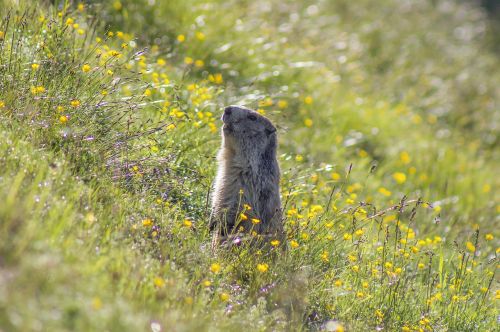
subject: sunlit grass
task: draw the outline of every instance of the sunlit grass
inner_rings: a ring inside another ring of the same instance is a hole
[[[324,5],[321,12],[314,3],[247,3],[195,0],[183,2],[163,2],[154,7],[140,1],[119,1],[17,10],[1,8],[0,41],[0,250],[0,327],[10,330],[167,330],[173,325],[179,330],[306,330],[310,329],[431,331],[436,330],[496,330],[498,311],[498,186],[494,128],[486,128],[483,120],[471,120],[465,113],[481,104],[477,112],[490,119],[494,93],[477,93],[456,113],[435,114],[436,108],[462,103],[456,95],[439,100],[451,90],[453,75],[440,70],[433,46],[424,47],[419,59],[401,57],[394,68],[385,63],[395,50],[381,47],[385,25],[365,31],[350,23],[334,24],[347,17],[368,19],[372,6],[367,2],[342,7]],[[212,249],[208,227],[209,193],[215,171],[214,155],[219,143],[218,118],[222,105],[244,103],[271,117],[279,126],[282,197],[287,235],[285,242],[250,233],[237,245]],[[483,69],[485,91],[494,90],[496,73]],[[443,84],[427,84],[425,68],[433,68]],[[445,13],[429,16],[428,21],[446,25]],[[492,68],[486,51],[476,68]],[[359,38],[337,32],[348,27],[360,32]],[[436,38],[452,49],[456,46],[445,34]],[[453,58],[467,63],[470,55],[458,52]],[[424,80],[407,83],[414,70]],[[225,10],[225,17],[206,15],[216,10]],[[470,14],[470,24],[479,24],[481,18]],[[475,51],[480,46],[475,42],[462,44]],[[385,80],[378,91],[372,83]],[[401,98],[396,95],[407,88],[410,92]],[[459,62],[449,69],[464,70]],[[457,14],[466,8],[454,4]],[[426,3],[420,10],[433,11]],[[367,42],[367,50],[357,48]]]

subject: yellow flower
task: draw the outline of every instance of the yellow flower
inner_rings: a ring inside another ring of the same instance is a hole
[[[202,32],[196,32],[195,35],[197,39],[201,41],[205,40],[205,34]]]
[[[267,272],[269,267],[268,264],[264,263],[262,264],[257,264],[257,270],[262,273]]]
[[[380,187],[378,190],[379,193],[387,197],[391,196],[392,195],[391,191],[390,191],[387,189],[383,187]]]
[[[197,68],[202,68],[204,65],[204,61],[202,60],[196,60],[195,63],[194,63]]]
[[[305,126],[310,128],[310,126],[311,128],[313,124],[313,120],[309,118],[307,118],[304,120],[304,124]]]
[[[329,261],[329,253],[327,251],[323,251],[321,255],[320,256],[322,260],[322,261],[327,262]]]
[[[82,67],[82,71],[85,73],[89,72],[91,70],[91,66],[87,64],[84,64]]]
[[[303,156],[301,155],[297,155],[295,158],[296,161],[299,162],[303,161]]]
[[[0,31],[0,40],[3,40],[5,35],[6,34],[2,31]]]
[[[154,285],[159,288],[163,288],[165,286],[165,282],[163,278],[159,277],[155,277],[153,280]]]
[[[122,5],[120,1],[115,1],[113,4],[113,8],[117,11],[121,10],[122,9]]]
[[[77,99],[73,100],[70,103],[72,107],[76,108],[80,106],[81,104],[81,102]]]
[[[4,108],[5,107],[5,103],[4,102],[0,100],[0,109]]]
[[[359,229],[355,231],[354,234],[359,237],[360,235],[361,237],[364,233],[364,230],[363,229]]]
[[[297,248],[299,245],[297,241],[293,240],[290,242],[291,247],[293,248]]]
[[[494,238],[493,234],[489,233],[485,235],[485,239],[486,241],[490,241],[494,239]]]
[[[36,71],[37,70],[39,69],[40,65],[36,63],[33,63],[31,66],[32,69]]]
[[[348,233],[345,233],[343,236],[344,240],[350,240],[352,239],[352,235]]]
[[[483,192],[486,193],[490,192],[491,190],[491,185],[489,184],[485,184],[482,189]]]
[[[80,12],[84,11],[85,7],[86,6],[82,3],[79,3],[77,7],[77,8]]]
[[[151,219],[147,218],[142,221],[142,225],[145,227],[149,227],[152,226],[153,223]]]
[[[210,280],[207,280],[203,281],[203,286],[205,287],[209,287],[211,286],[211,282]]]
[[[304,103],[309,105],[313,103],[313,98],[310,96],[306,96],[304,99]]]
[[[229,294],[228,294],[224,292],[220,294],[219,297],[222,302],[227,302],[230,298]]]
[[[406,180],[406,175],[403,173],[401,172],[397,172],[393,174],[393,178],[397,183],[401,184],[405,182]]]
[[[42,86],[38,86],[36,87],[32,86],[31,89],[30,88],[32,94],[35,95],[41,94],[45,92],[46,91],[44,87]]]
[[[278,106],[280,109],[284,109],[288,106],[288,102],[285,100],[282,100],[278,101]]]
[[[160,58],[158,59],[157,60],[157,64],[160,66],[164,66],[166,65],[166,61],[164,59]]]
[[[180,44],[181,43],[185,41],[185,35],[181,34],[177,36],[177,40]]]
[[[219,273],[221,269],[221,265],[218,263],[215,263],[211,264],[210,270],[211,272],[217,274],[215,273]]]
[[[74,23],[74,19],[70,17],[68,19],[67,17],[66,24],[67,25],[73,25]]]
[[[419,263],[418,265],[418,269],[424,269],[425,267],[426,266],[422,263]]]
[[[278,240],[272,240],[270,243],[273,247],[277,247],[280,243],[280,241]]]
[[[255,225],[261,222],[259,221],[261,220],[254,218],[252,218],[251,220],[254,225]]]
[[[185,219],[183,223],[184,226],[188,228],[191,228],[192,226],[192,221],[188,220],[189,219]]]
[[[192,63],[194,62],[193,58],[189,57],[185,57],[184,59],[184,63],[188,65],[194,64]]]
[[[59,120],[61,124],[65,124],[68,120],[67,116],[63,116],[65,115],[61,116],[60,116]]]
[[[343,283],[342,280],[336,280],[334,283],[335,286],[338,287],[342,286]]]
[[[476,248],[472,242],[468,241],[467,241],[465,245],[466,245],[467,250],[473,253],[475,252]]]
[[[355,265],[351,267],[352,270],[357,273],[358,271],[359,273],[359,266],[357,265]]]
[[[331,177],[334,181],[338,181],[341,177],[340,174],[339,174],[335,172],[334,171],[331,175]]]
[[[103,304],[102,303],[101,299],[98,297],[94,297],[92,301],[92,307],[94,310],[98,310],[101,309]]]
[[[404,151],[400,153],[400,161],[404,164],[409,164],[411,161],[411,159],[408,153],[409,152]]]
[[[244,221],[247,220],[248,220],[248,215],[247,217],[244,213],[240,213],[240,219]]]

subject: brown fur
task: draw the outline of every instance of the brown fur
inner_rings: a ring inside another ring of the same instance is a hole
[[[211,223],[211,229],[216,231],[216,235],[224,237],[235,233],[253,231],[259,234],[265,234],[282,238],[283,231],[282,216],[279,188],[280,171],[276,157],[277,143],[276,127],[265,117],[256,112],[242,107],[231,106],[226,108],[223,117],[224,126],[222,130],[222,146],[218,153],[218,170],[213,191]],[[245,211],[246,220],[242,220],[240,215],[245,204],[249,205],[252,209]],[[252,217],[261,221],[256,224],[252,223]]]

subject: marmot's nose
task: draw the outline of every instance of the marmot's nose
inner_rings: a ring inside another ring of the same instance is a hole
[[[232,111],[232,107],[230,106],[226,107],[224,110],[224,114],[227,116],[231,115]]]

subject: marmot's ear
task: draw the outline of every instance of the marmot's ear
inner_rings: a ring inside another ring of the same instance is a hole
[[[272,135],[271,134],[276,132],[276,130],[274,127],[272,130],[268,129],[265,129],[266,135],[268,136]]]

